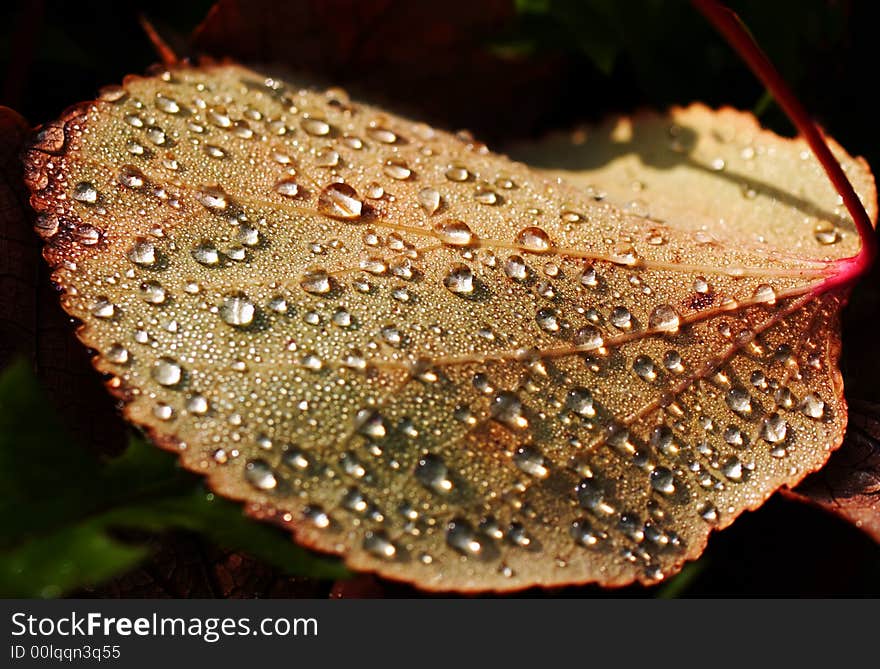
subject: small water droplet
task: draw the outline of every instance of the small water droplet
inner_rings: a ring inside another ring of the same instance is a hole
[[[479,556],[483,551],[483,544],[478,536],[474,531],[471,525],[465,520],[461,518],[455,518],[447,524],[446,539],[449,546],[461,553],[468,556]]]
[[[594,417],[596,412],[592,395],[587,388],[578,386],[568,391],[565,402],[568,409],[584,417]]]
[[[209,409],[209,402],[202,394],[196,394],[189,398],[186,404],[187,411],[196,415],[203,415],[207,413]]]
[[[386,161],[383,171],[386,175],[396,180],[406,180],[412,176],[412,170],[408,167],[406,163],[400,160],[392,160],[394,159]]]
[[[754,290],[753,298],[756,302],[771,305],[776,304],[776,294],[773,288],[767,284],[761,284]]]
[[[226,195],[219,187],[204,187],[199,190],[197,197],[200,203],[207,208],[216,211],[222,211],[227,207],[228,203]]]
[[[651,485],[654,490],[663,494],[671,494],[675,492],[674,474],[668,468],[662,467],[656,467],[651,471],[650,478]]]
[[[99,318],[106,319],[112,318],[116,312],[116,307],[107,297],[98,297],[94,303],[91,310],[92,315]]]
[[[194,259],[201,264],[207,266],[214,266],[219,264],[220,258],[219,253],[215,246],[209,242],[203,242],[192,249],[191,254]]]
[[[157,305],[165,302],[166,298],[166,292],[162,285],[156,281],[149,281],[141,284],[140,288],[143,294],[143,298],[146,302]]]
[[[308,134],[314,136],[325,136],[329,134],[331,130],[331,126],[326,121],[316,118],[311,117],[302,120],[301,125],[302,129]]]
[[[379,439],[385,436],[387,432],[383,417],[377,411],[370,409],[362,409],[357,412],[355,419],[355,426],[358,433],[363,435],[372,439]]]
[[[820,419],[823,417],[825,409],[825,403],[819,396],[813,393],[810,393],[803,398],[800,407],[802,413],[806,416],[815,419]]]
[[[636,358],[633,363],[633,369],[640,378],[651,383],[657,379],[657,373],[653,361],[647,356],[642,355]]]
[[[363,546],[364,550],[377,557],[384,559],[393,559],[398,552],[396,547],[383,530],[371,530],[366,532],[363,542]]]
[[[434,231],[443,243],[452,246],[468,246],[474,242],[475,236],[469,226],[465,222],[455,219],[448,219],[434,225]]]
[[[470,177],[469,171],[463,165],[450,165],[445,172],[446,178],[452,181],[459,182],[467,181]]]
[[[618,306],[613,309],[609,317],[611,324],[620,329],[627,330],[632,327],[632,315],[624,306]]]
[[[121,365],[126,364],[129,360],[130,356],[129,352],[125,347],[118,343],[114,343],[106,352],[105,357],[112,363]]]
[[[725,396],[725,400],[729,408],[736,413],[742,415],[747,415],[751,413],[752,409],[752,405],[751,396],[743,388],[735,387],[729,390]]]

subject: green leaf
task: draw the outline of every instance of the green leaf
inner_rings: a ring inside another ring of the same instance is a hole
[[[19,361],[0,373],[0,524],[5,529],[0,537],[0,597],[56,597],[82,586],[97,584],[131,569],[148,554],[144,547],[120,541],[114,530],[161,532],[176,529],[194,531],[229,549],[245,551],[289,573],[329,579],[347,577],[347,571],[335,560],[322,558],[294,545],[285,532],[244,517],[240,505],[216,499],[205,491],[200,479],[176,467],[174,458],[134,436],[125,454],[104,464],[70,442],[27,365]]]

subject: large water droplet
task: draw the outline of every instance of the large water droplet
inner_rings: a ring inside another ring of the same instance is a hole
[[[447,524],[446,540],[449,546],[461,553],[468,556],[479,556],[483,551],[483,544],[480,538],[467,521],[461,518],[455,518]]]
[[[475,237],[469,226],[464,221],[453,219],[448,219],[434,225],[433,229],[443,243],[452,246],[467,246],[473,243]]]
[[[224,300],[220,308],[220,315],[224,322],[232,326],[243,327],[249,326],[253,322],[256,310],[254,303],[245,295],[240,293],[233,295],[227,296]]]
[[[548,477],[550,472],[546,458],[533,446],[527,445],[518,448],[514,454],[513,461],[518,468],[525,473],[537,479],[544,479]]]
[[[277,480],[271,467],[266,461],[259,459],[248,461],[245,467],[245,479],[255,488],[262,491],[269,491],[277,488]]]
[[[179,384],[183,377],[183,369],[177,361],[167,356],[162,356],[153,365],[151,373],[154,380],[161,385],[170,387]]]
[[[492,399],[490,407],[490,415],[493,419],[511,429],[520,430],[527,428],[529,423],[524,414],[523,406],[521,401],[515,392],[505,390],[497,392]]]
[[[521,246],[524,250],[535,253],[544,253],[550,251],[552,244],[549,236],[542,228],[531,226],[533,227],[527,227],[520,231],[516,238],[516,243]]]
[[[312,294],[324,294],[329,293],[332,287],[331,283],[331,279],[328,273],[322,268],[313,268],[305,272],[299,284],[303,290]]]
[[[444,286],[451,292],[460,295],[468,295],[474,292],[474,277],[473,272],[468,265],[461,263],[455,263],[443,279]]]
[[[97,202],[98,196],[97,190],[93,184],[89,182],[79,182],[74,188],[72,196],[75,200],[88,204],[93,204]]]
[[[344,183],[332,183],[321,190],[318,200],[318,209],[320,213],[330,217],[345,220],[352,220],[360,217],[363,205],[354,188]]]
[[[673,307],[667,304],[663,304],[654,308],[649,317],[649,328],[663,332],[673,333],[678,331],[680,324],[680,319],[678,314]]]
[[[416,477],[422,485],[438,493],[447,493],[453,489],[453,483],[449,475],[448,467],[445,464],[442,459],[435,455],[430,454],[421,458],[416,465],[415,474]]]

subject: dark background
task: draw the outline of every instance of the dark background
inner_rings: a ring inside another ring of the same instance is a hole
[[[536,137],[549,130],[643,106],[660,107],[697,100],[755,110],[764,124],[790,135],[789,124],[738,58],[686,3],[660,0],[553,2],[523,0],[516,15],[484,38],[487,50],[519,59],[525,73],[537,61],[550,83],[517,122],[492,123],[486,109],[476,110],[469,127],[496,147],[513,138]],[[7,4],[0,12],[0,102],[19,111],[34,125],[53,119],[68,105],[92,97],[100,86],[117,82],[126,74],[143,72],[157,58],[137,19],[146,14],[177,48],[184,48],[188,32],[206,15],[211,1],[134,0],[127,2],[87,2],[37,1]],[[680,595],[880,595],[880,549],[856,529],[824,513],[776,496],[758,511],[745,514],[733,527],[712,537],[706,554],[679,582]],[[851,153],[864,156],[873,165],[880,165],[880,136],[877,129],[878,110],[872,102],[877,76],[875,2],[848,0],[778,0],[731,2],[816,119]],[[194,535],[148,537],[156,555],[137,573],[83,595],[326,595],[331,584],[285,577],[252,559],[215,548]],[[876,270],[857,287],[844,317],[844,373],[849,397],[880,401],[880,361],[874,352],[880,300]],[[395,596],[415,594],[404,586],[368,581],[364,591]],[[610,594],[593,588],[559,590],[559,595]],[[657,590],[633,588],[622,591],[631,595],[657,594]],[[436,2],[437,12],[450,11],[446,2]],[[192,583],[203,578],[204,588]]]

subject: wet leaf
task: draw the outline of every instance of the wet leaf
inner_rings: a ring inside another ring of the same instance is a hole
[[[195,478],[175,466],[174,459],[135,438],[122,456],[103,465],[70,442],[57,420],[46,409],[46,400],[23,361],[6,368],[0,378],[0,488],[3,492],[0,513],[4,530],[0,544],[0,593],[7,597],[53,597],[83,586],[94,585],[131,568],[147,554],[142,544],[121,541],[115,530],[161,532],[173,529],[184,529],[200,533],[220,545],[240,549],[292,573],[306,573],[318,578],[342,578],[346,571],[290,545],[283,534],[246,520],[238,506],[223,500],[213,500]]]
[[[823,469],[805,480],[803,484],[788,494],[792,497],[813,503],[847,520],[864,531],[876,541],[880,541],[880,418],[880,406],[868,403],[854,403],[846,439],[843,447],[835,453]]]
[[[539,584],[656,582],[701,552],[709,533],[819,467],[842,439],[846,418],[838,363],[838,314],[845,295],[822,285],[858,247],[851,225],[834,217],[838,239],[821,245],[805,215],[780,217],[762,239],[756,221],[724,226],[703,210],[703,185],[679,184],[679,208],[618,208],[583,188],[558,181],[486,150],[484,145],[351,102],[342,91],[310,92],[232,65],[130,79],[95,102],[78,106],[42,131],[27,159],[27,177],[65,309],[84,323],[78,334],[126,407],[125,414],[224,496],[245,501],[252,515],[289,527],[301,544],[344,556],[349,566],[437,590],[509,590]],[[817,166],[805,169],[788,205],[834,214],[835,202]],[[727,149],[753,147],[763,165],[790,143],[767,135],[737,134],[736,124]],[[671,169],[693,161],[673,144],[662,158]],[[727,133],[723,113],[717,123],[694,132]],[[867,201],[874,200],[869,176],[859,181]]]

